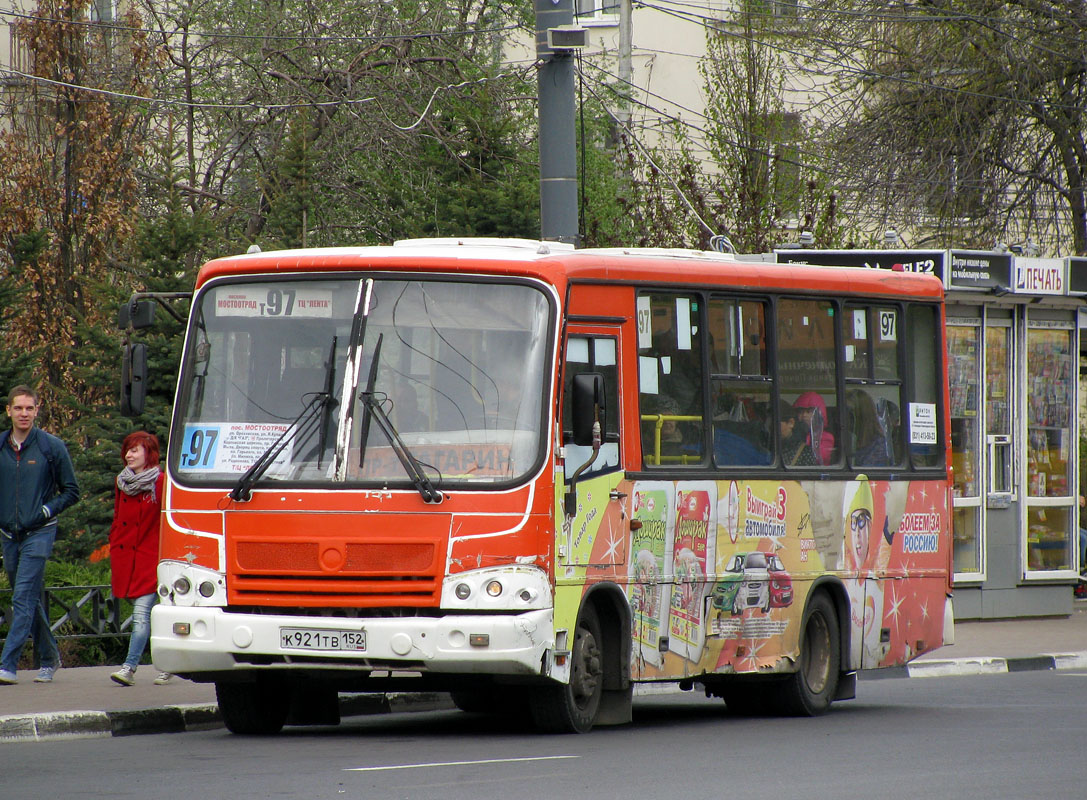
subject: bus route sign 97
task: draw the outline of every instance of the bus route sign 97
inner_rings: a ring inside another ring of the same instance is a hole
[[[185,426],[178,469],[183,472],[244,473],[264,451],[268,449],[289,427],[285,424],[271,423],[207,423],[203,424],[189,424]],[[274,462],[269,471],[273,474],[290,466],[291,447],[287,446]]]

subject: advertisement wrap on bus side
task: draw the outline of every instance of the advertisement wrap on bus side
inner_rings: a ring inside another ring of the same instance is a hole
[[[629,543],[616,545],[613,521],[574,519],[581,547],[591,550],[578,566],[567,566],[563,576],[592,584],[594,578],[625,581],[632,614],[632,678],[650,680],[720,671],[748,672],[789,668],[783,659],[795,656],[807,596],[814,580],[829,573],[842,581],[850,601],[851,669],[897,666],[942,643],[946,559],[941,528],[947,518],[947,494],[941,481],[870,481],[862,476],[852,481],[721,480],[717,481],[621,481],[617,490],[628,495],[625,505],[631,520]],[[627,552],[629,563],[618,563],[614,555]]]

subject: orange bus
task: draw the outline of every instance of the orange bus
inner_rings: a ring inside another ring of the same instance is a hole
[[[201,269],[193,298],[169,442],[158,595],[152,618],[152,653],[156,668],[215,685],[225,723],[232,732],[275,733],[285,724],[338,722],[338,692],[443,690],[463,709],[522,709],[541,730],[577,732],[629,721],[635,684],[672,682],[723,699],[733,711],[813,715],[854,694],[857,670],[898,665],[945,643],[951,624],[950,468],[942,286],[930,276],[861,269],[751,263],[721,254],[668,250],[577,250],[557,243],[470,239],[404,241],[391,246],[256,253],[214,260]]]

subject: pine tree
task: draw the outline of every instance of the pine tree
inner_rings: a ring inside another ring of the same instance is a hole
[[[18,334],[16,319],[26,312],[27,290],[22,286],[21,275],[22,264],[28,259],[33,260],[40,251],[45,237],[42,232],[35,232],[13,237],[11,250],[14,257],[10,265],[5,267],[0,263],[0,392],[5,404],[8,393],[16,385],[30,385],[34,383],[38,353],[36,349],[27,347]]]

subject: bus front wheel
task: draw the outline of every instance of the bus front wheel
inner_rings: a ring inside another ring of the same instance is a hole
[[[530,710],[535,724],[540,731],[556,733],[585,733],[592,729],[603,693],[603,671],[604,657],[599,619],[594,609],[587,605],[582,611],[576,627],[573,645],[571,649],[571,675],[569,683],[537,688],[530,694]]]
[[[278,733],[285,723],[290,707],[290,694],[287,687],[265,680],[244,683],[216,682],[216,699],[225,725],[232,733],[246,735],[270,735]]]
[[[805,614],[801,634],[798,669],[785,680],[778,697],[782,713],[792,716],[816,716],[827,711],[836,695],[840,668],[840,635],[836,613],[830,598],[821,591],[812,598]]]

